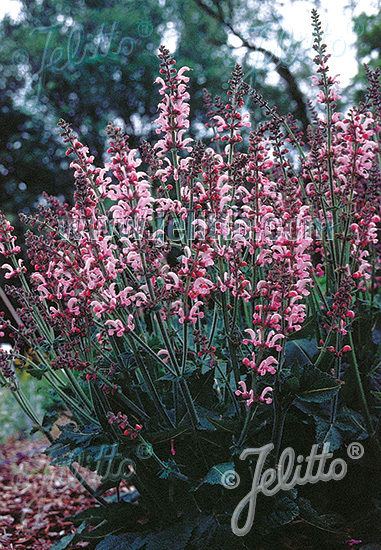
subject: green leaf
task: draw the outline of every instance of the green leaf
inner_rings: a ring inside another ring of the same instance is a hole
[[[46,411],[43,418],[42,425],[43,427],[51,429],[53,425],[57,420],[59,417],[59,413],[55,411]]]
[[[78,459],[83,454],[97,441],[100,449],[103,441],[101,433],[99,431],[98,427],[92,424],[85,426],[79,426],[73,423],[70,423],[61,427],[61,434],[44,452],[53,458],[52,464],[62,466],[66,465],[67,466]]]
[[[288,341],[299,340],[308,338],[312,338],[316,335],[317,329],[317,314],[315,313],[309,317],[303,322],[303,326],[300,330],[293,333],[288,337]]]
[[[297,392],[295,392],[297,397],[305,401],[319,403],[331,398],[339,391],[341,384],[332,376],[313,366],[307,365],[302,370],[300,376],[300,386]]]
[[[318,403],[297,400],[294,405],[306,414],[309,419],[313,417],[315,425],[316,435],[316,442],[321,446],[325,443],[330,443],[330,451],[335,451],[344,443],[363,440],[368,437],[363,416],[358,412],[353,410],[346,406],[339,408],[337,412],[335,422],[332,427],[330,423],[330,410],[329,403],[324,402]]]
[[[186,547],[194,528],[194,523],[189,521],[178,523],[166,530],[158,533],[151,534],[147,541],[146,550],[160,550],[165,548],[165,550],[182,550]]]
[[[74,462],[76,462],[78,458],[82,455],[82,448],[75,449],[71,449],[69,445],[65,445],[55,449],[52,449],[49,454],[55,459],[51,463],[52,465],[59,466],[70,466]]]
[[[328,419],[319,418],[315,417],[317,442],[321,445],[325,443],[330,443],[330,450],[331,452],[339,449],[344,442],[357,441],[365,439],[368,435],[365,428],[363,427],[365,423],[362,415],[357,412],[352,410],[347,407],[343,407],[337,413],[334,425],[331,425]]]
[[[97,539],[100,540],[112,534],[132,530],[136,527],[138,520],[142,518],[142,510],[134,504],[123,500],[119,502],[108,502],[106,506],[98,506],[92,507],[70,518],[74,524],[82,521],[86,524],[87,530],[82,535],[82,539],[93,541]]]
[[[307,338],[301,338],[303,339],[298,339],[287,341],[285,349],[285,367],[292,367],[296,362],[300,366],[307,364],[313,364],[313,358],[317,355],[319,351],[316,344],[315,340],[311,340]]]
[[[299,514],[299,508],[292,495],[287,494],[284,496],[278,496],[272,499],[273,503],[273,508],[271,512],[258,517],[258,522],[254,522],[254,528],[262,534],[264,535],[279,527],[287,524],[294,520]]]
[[[64,537],[59,541],[54,544],[51,548],[51,550],[65,550],[71,546],[71,544],[76,535],[76,533],[75,533],[64,536]]]
[[[211,424],[218,430],[223,431],[234,434],[236,430],[238,425],[239,424],[237,420],[232,419],[228,418],[220,421],[221,420],[216,420],[209,415],[206,417]]]
[[[133,534],[128,535],[109,535],[102,541],[97,545],[95,550],[138,550],[142,549],[145,545],[146,541],[148,535],[141,534],[137,536]]]
[[[59,541],[54,544],[51,548],[51,550],[65,550],[71,546],[75,542],[81,539],[80,535],[84,530],[86,526],[85,522],[83,522],[78,528],[76,532],[77,533],[70,534],[65,536]]]
[[[315,418],[316,428],[316,436],[318,444],[322,445],[329,442],[329,451],[332,452],[340,448],[343,440],[342,435],[339,429],[334,425],[330,425],[330,423],[319,418]]]
[[[223,480],[224,476],[227,472],[234,471],[234,462],[228,462],[219,464],[213,466],[199,485],[198,485],[197,489],[202,485],[206,483],[213,485],[223,485]]]
[[[42,379],[44,375],[44,371],[46,371],[46,367],[45,369],[41,368],[26,367],[24,370],[33,377],[39,380],[41,380]]]
[[[381,344],[381,315],[379,311],[375,321],[372,333],[372,339],[373,343],[377,345]]]
[[[293,393],[297,393],[300,389],[300,383],[299,379],[295,376],[289,376],[286,381],[286,385],[288,390]]]
[[[163,531],[155,532],[145,532],[138,534],[129,534],[116,536],[111,534],[96,546],[96,550],[139,550],[144,548],[144,550],[184,550],[186,547],[197,524],[195,519],[188,518],[184,521],[178,522]]]
[[[232,534],[230,525],[220,525],[213,516],[201,514],[193,514],[185,516],[187,518],[161,531],[146,531],[138,534],[132,533],[120,535],[110,535],[97,545],[95,550],[183,550],[187,548],[194,550],[209,550],[212,548],[217,548],[221,550],[241,549],[245,546]]]
[[[299,516],[303,519],[314,525],[315,527],[322,528],[329,528],[328,522],[323,519],[313,507],[308,499],[301,497],[297,497],[297,504],[299,508]]]
[[[105,518],[105,507],[101,506],[94,506],[80,512],[73,516],[68,517],[75,525],[79,523],[85,522],[90,525],[95,525],[101,521]]]
[[[109,423],[107,417],[107,413],[113,410],[102,388],[101,389],[96,381],[91,381],[90,386],[90,391],[95,413],[98,420],[104,431],[113,435],[115,439],[121,434],[115,427],[114,425]]]
[[[216,520],[213,516],[200,516],[197,521],[197,524],[192,535],[190,542],[193,548],[197,548],[197,550],[205,550],[213,547],[213,540],[217,531],[219,527]]]

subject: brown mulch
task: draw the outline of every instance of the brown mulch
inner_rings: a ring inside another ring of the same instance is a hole
[[[0,446],[0,550],[48,550],[58,540],[64,536],[75,531],[73,524],[66,518],[97,503],[83,488],[66,467],[50,467],[50,459],[43,452],[48,445],[45,439],[40,437],[33,440],[28,439],[20,440],[13,438]],[[99,483],[99,477],[85,470],[84,476],[90,485],[94,487]],[[87,548],[89,543],[77,544],[77,548]]]

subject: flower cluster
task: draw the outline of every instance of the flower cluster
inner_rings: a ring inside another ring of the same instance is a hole
[[[143,426],[139,424],[135,424],[135,428],[130,424],[128,420],[127,415],[123,414],[119,411],[116,415],[109,411],[107,414],[107,417],[109,424],[118,426],[123,432],[123,435],[128,436],[132,439],[136,439],[138,433],[142,430]]]
[[[353,297],[356,292],[373,301],[375,273],[373,246],[377,245],[379,153],[377,117],[369,105],[352,110],[345,116],[335,111],[335,79],[328,77],[327,54],[316,29],[318,103],[325,108],[325,116],[314,115],[314,124],[302,145],[295,120],[279,116],[245,81],[241,66],[234,68],[226,101],[206,95],[209,121],[206,127],[215,130],[212,142],[190,145],[187,66],[178,70],[167,49],[160,47],[160,95],[157,143],[131,150],[128,135],[111,123],[106,127],[109,144],[107,161],[101,167],[64,120],[60,125],[74,172],[75,190],[73,207],[46,195],[37,215],[26,218],[32,229],[27,235],[28,257],[32,272],[28,280],[9,222],[0,217],[0,253],[4,258],[5,277],[19,279],[25,289],[12,291],[19,300],[21,325],[15,328],[15,352],[22,357],[24,348],[33,350],[44,375],[70,408],[76,402],[75,413],[88,421],[101,413],[127,437],[136,439],[143,425],[149,430],[181,433],[202,426],[205,408],[204,381],[218,410],[241,418],[255,402],[264,412],[271,403],[277,414],[284,371],[290,373],[289,339],[297,339],[309,316],[318,325],[318,340],[328,334],[320,356],[334,351],[337,359],[352,348],[343,340],[356,313]],[[268,119],[253,130],[244,103],[245,95],[267,112]],[[13,381],[9,356],[1,355],[2,376]],[[62,380],[73,385],[72,393],[66,397]],[[181,456],[182,442],[176,443],[176,456]],[[336,350],[331,344],[332,331],[337,339]]]
[[[16,243],[16,238],[13,234],[14,228],[1,212],[0,214],[0,254],[5,257],[19,253],[21,249]]]
[[[10,390],[15,391],[16,389],[16,377],[14,368],[12,364],[12,354],[0,348],[0,369],[2,376],[6,379],[9,384]]]
[[[236,390],[235,394],[241,397],[246,400],[246,406],[250,407],[249,406],[256,401],[264,402],[268,404],[272,403],[272,397],[265,397],[274,390],[269,386],[265,388],[259,396],[254,396],[254,390],[252,389],[248,391],[245,382],[241,381],[237,385],[241,386],[241,390]]]

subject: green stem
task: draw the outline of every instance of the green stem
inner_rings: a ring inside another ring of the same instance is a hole
[[[147,421],[151,418],[132,401],[127,397],[117,388],[117,391],[118,398],[122,401],[143,420]],[[108,386],[112,388],[112,385],[108,379],[98,370],[93,367],[89,367],[89,370],[93,373],[103,382]]]
[[[250,423],[253,419],[257,411],[258,407],[258,404],[252,412],[250,407],[247,407],[246,415],[243,427],[239,438],[236,444],[236,447],[239,448],[243,443],[246,437],[248,429],[249,429]]]
[[[147,344],[133,331],[130,332],[131,337],[135,339],[139,344],[155,361],[159,363],[161,367],[162,367],[167,371],[169,372],[174,376],[178,375],[177,374],[174,370],[170,368],[170,366],[163,361]]]
[[[87,407],[87,408],[91,410],[92,408],[92,404],[90,399],[86,394],[73,373],[66,367],[64,369],[65,373],[75,390],[77,394]]]
[[[180,388],[183,395],[186,406],[190,417],[193,428],[194,430],[200,423],[200,421],[191,396],[188,386],[185,379],[180,379],[179,382]]]
[[[231,336],[229,326],[229,322],[227,312],[227,304],[225,292],[221,292],[222,310],[225,332],[228,345],[234,375],[236,384],[238,387],[239,377],[239,369],[238,362],[235,349],[233,344],[231,340]],[[222,279],[223,269],[222,258],[218,258],[220,274]]]
[[[145,363],[141,358],[132,340],[131,343],[132,349],[141,373],[156,407],[160,417],[169,427],[173,429],[175,427],[168,414],[163,404],[160,399],[159,395],[152,380],[151,376],[147,367]]]
[[[87,412],[77,403],[62,390],[54,380],[51,372],[44,372],[44,376],[49,383],[61,398],[65,402],[73,408],[77,413],[88,421],[93,424],[97,423],[96,419]]]
[[[348,332],[349,340],[351,348],[352,361],[357,385],[358,392],[361,402],[366,424],[367,429],[370,437],[374,437],[374,427],[372,419],[370,413],[364,389],[362,381],[359,367],[356,356],[355,351],[352,334],[351,332]],[[379,442],[377,446],[380,446]]]
[[[218,318],[218,309],[217,304],[214,304],[214,308],[212,324],[210,332],[208,344],[209,348],[212,346],[216,330]]]
[[[277,466],[279,460],[280,450],[286,417],[286,412],[283,408],[279,402],[279,398],[274,394],[274,421],[272,437],[272,442],[274,446],[275,465]]]
[[[337,392],[332,399],[331,406],[331,410],[330,423],[332,427],[335,423],[339,400],[339,394]],[[335,376],[337,380],[340,379],[341,373],[341,356],[335,358]],[[340,351],[342,347],[342,334],[336,332],[336,352]]]

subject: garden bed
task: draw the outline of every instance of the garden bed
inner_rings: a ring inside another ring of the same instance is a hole
[[[91,505],[95,502],[86,492],[81,485],[69,472],[67,468],[50,467],[50,459],[43,452],[47,445],[44,438],[28,439],[18,439],[14,436],[0,447],[0,488],[2,497],[0,503],[0,549],[22,550],[26,549],[41,550],[46,550],[52,547],[53,543],[73,531],[73,523],[67,518]],[[89,547],[89,543],[78,543],[77,548],[84,548]]]

